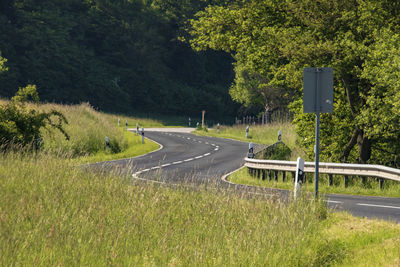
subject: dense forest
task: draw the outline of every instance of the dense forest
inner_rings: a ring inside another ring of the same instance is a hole
[[[207,115],[215,119],[228,118],[233,119],[239,106],[232,101],[228,91],[234,76],[231,56],[224,52],[208,51],[196,52],[191,49],[189,44],[178,39],[187,35],[184,30],[188,20],[212,1],[190,0],[67,0],[1,0],[0,5],[0,55],[7,60],[5,65],[8,71],[0,75],[0,97],[12,97],[18,89],[29,84],[36,84],[41,100],[62,103],[73,103],[88,102],[95,107],[105,111],[132,113],[132,112],[174,114],[186,116],[200,116],[202,108],[207,110]]]

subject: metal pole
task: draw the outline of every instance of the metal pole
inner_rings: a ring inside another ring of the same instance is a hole
[[[320,96],[320,83],[319,78],[321,70],[318,67],[317,71],[316,80],[316,96],[315,100],[316,110],[316,118],[315,139],[315,195],[316,199],[318,196],[318,192],[319,172],[319,145],[320,125],[320,100],[319,102]]]

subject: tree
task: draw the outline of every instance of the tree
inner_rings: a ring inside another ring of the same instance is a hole
[[[302,114],[302,71],[304,67],[313,66],[333,67],[335,76],[335,101],[333,114],[324,114],[321,119],[321,155],[324,160],[340,161],[377,162],[376,151],[389,147],[388,139],[374,133],[382,118],[368,119],[377,113],[385,114],[384,110],[390,110],[391,105],[387,102],[382,106],[372,104],[377,86],[373,74],[381,62],[377,64],[374,55],[383,39],[381,33],[386,30],[388,35],[396,35],[400,32],[399,21],[400,3],[396,1],[358,0],[322,0],[318,1],[302,0],[288,0],[284,1],[272,0],[236,0],[224,6],[209,6],[205,11],[197,13],[198,19],[192,21],[191,33],[193,37],[192,44],[195,49],[220,49],[232,53],[236,61],[235,66],[236,78],[230,94],[238,101],[253,103],[260,98],[268,105],[270,93],[262,94],[265,87],[280,88],[282,98],[294,96],[291,107],[296,113],[295,121],[300,138],[299,143],[305,147],[311,158],[313,154],[314,134],[313,128],[314,120],[312,114]],[[387,86],[379,85],[381,93],[389,90]],[[391,136],[398,136],[400,129],[395,129]],[[392,67],[390,77],[396,71]],[[377,98],[381,101],[387,101],[382,98]]]

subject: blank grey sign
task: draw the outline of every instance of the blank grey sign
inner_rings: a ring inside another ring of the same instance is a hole
[[[319,111],[321,113],[333,113],[333,68],[305,68],[303,72],[303,113],[314,113]],[[317,89],[319,89],[319,99],[317,99]]]

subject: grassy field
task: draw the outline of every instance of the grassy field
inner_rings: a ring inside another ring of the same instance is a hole
[[[29,104],[27,108],[48,111],[54,109],[64,114],[69,122],[64,128],[70,137],[67,141],[59,131],[48,131],[43,129],[42,133],[43,137],[43,145],[42,152],[54,155],[67,155],[74,158],[79,162],[93,162],[133,157],[147,153],[156,150],[159,146],[155,143],[147,139],[143,145],[141,141],[141,137],[125,130],[125,121],[128,120],[128,128],[136,128],[136,122],[142,127],[163,127],[162,122],[154,120],[108,114],[97,111],[87,103],[77,105],[42,104],[40,105]],[[110,141],[110,149],[106,149],[105,139],[106,135]],[[0,104],[4,104],[5,100],[1,100]],[[120,125],[118,128],[118,117],[120,120]]]
[[[73,167],[71,161],[58,159],[41,153],[37,159],[19,154],[1,154],[0,162],[0,266],[62,265],[107,266],[111,265],[148,266],[311,266],[345,265],[350,266],[394,266],[399,264],[400,252],[400,226],[393,223],[355,218],[343,213],[330,213],[322,202],[315,202],[306,197],[298,202],[283,203],[277,199],[251,199],[220,190],[206,189],[170,188],[133,182],[127,177],[122,179],[117,170],[113,172],[92,171]]]
[[[385,181],[382,191],[379,186],[379,182],[375,179],[368,178],[366,185],[362,185],[362,179],[354,177],[349,183],[348,187],[344,187],[344,180],[343,176],[333,176],[333,186],[329,186],[328,176],[322,173],[319,177],[319,192],[323,194],[333,193],[340,194],[375,196],[396,197],[400,197],[400,183],[393,181]],[[250,175],[247,168],[245,167],[234,173],[229,177],[229,180],[235,183],[265,187],[293,190],[294,186],[291,174],[287,172],[285,182],[282,181],[282,174],[278,173],[278,181],[275,181],[274,174],[272,174],[272,178],[270,181],[267,174],[265,180],[260,179],[255,176]],[[314,192],[315,188],[314,179],[313,175],[307,173],[306,178],[306,182],[302,188],[303,191]]]

